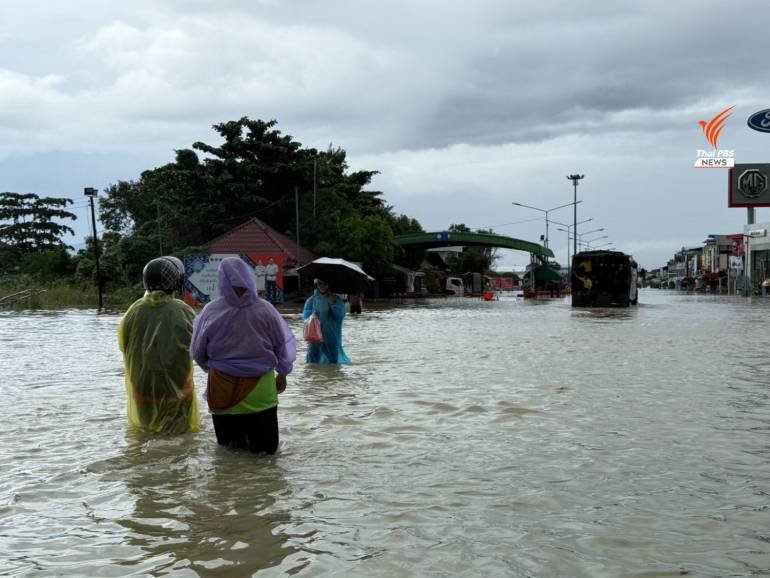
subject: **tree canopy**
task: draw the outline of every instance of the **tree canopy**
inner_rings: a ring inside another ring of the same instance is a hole
[[[73,229],[65,223],[76,219],[76,215],[65,209],[74,202],[68,198],[42,197],[33,193],[0,192],[0,272],[17,272],[33,274],[46,279],[52,279],[71,274],[74,268],[71,256],[67,250],[72,248],[64,243],[63,237],[68,234],[73,234]]]
[[[41,252],[66,246],[62,239],[65,234],[73,234],[72,228],[58,221],[64,220],[76,220],[76,215],[66,210],[67,206],[74,202],[68,198],[41,197],[32,193],[23,193],[5,192],[0,194],[0,242],[20,252]]]
[[[465,247],[463,252],[450,256],[447,263],[453,273],[460,274],[468,272],[473,272],[486,273],[491,267],[497,257],[497,249],[489,247]],[[466,233],[471,232],[470,228],[462,224],[451,224],[448,230],[451,232]],[[494,233],[491,229],[487,230],[481,229],[477,233]]]
[[[350,171],[344,149],[331,146],[324,151],[304,147],[291,136],[282,134],[274,121],[243,119],[222,123],[212,126],[222,142],[217,145],[195,142],[191,148],[177,150],[174,162],[142,173],[137,181],[123,181],[110,186],[100,203],[100,218],[105,228],[105,260],[114,262],[119,274],[128,274],[133,258],[142,263],[162,250],[169,253],[204,245],[252,217],[259,219],[317,254],[377,264],[410,257],[394,253],[393,235],[423,230],[418,222],[403,215],[396,215],[383,200],[381,191],[366,190],[377,171]]]

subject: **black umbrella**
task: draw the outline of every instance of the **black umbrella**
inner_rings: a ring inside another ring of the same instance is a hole
[[[368,290],[373,279],[354,263],[342,259],[322,257],[306,265],[297,268],[297,272],[304,278],[317,278],[328,283],[331,291],[335,293],[346,293],[351,294],[362,293]]]

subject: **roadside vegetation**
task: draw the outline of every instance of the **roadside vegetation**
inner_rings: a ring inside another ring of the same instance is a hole
[[[394,236],[424,231],[418,220],[397,213],[383,200],[381,192],[369,189],[375,170],[350,171],[344,149],[330,145],[326,151],[307,147],[276,129],[276,122],[243,118],[213,126],[219,144],[193,143],[191,147],[177,150],[175,162],[142,172],[136,181],[116,181],[98,196],[98,216],[103,232],[99,239],[101,279],[107,306],[123,307],[141,294],[141,272],[145,263],[161,253],[180,256],[207,250],[206,244],[254,216],[319,255],[339,257],[369,265],[396,264],[415,269],[426,259],[424,251],[405,252],[393,244]],[[73,200],[66,198],[42,197],[32,193],[0,192],[0,298],[25,289],[46,289],[28,300],[30,305],[46,308],[96,307],[97,299],[93,238],[87,238],[85,248],[75,253],[61,240],[72,233],[71,222],[77,217],[67,209]],[[494,251],[487,249],[469,249],[448,263],[453,272],[487,272],[494,260]],[[449,230],[468,231],[468,226],[453,224]],[[435,274],[428,269],[429,286]]]

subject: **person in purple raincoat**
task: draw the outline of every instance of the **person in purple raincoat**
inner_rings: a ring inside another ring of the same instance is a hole
[[[279,441],[277,414],[278,395],[286,389],[286,377],[292,370],[296,355],[296,339],[285,321],[272,304],[258,297],[255,277],[249,266],[239,258],[231,257],[222,260],[218,270],[220,297],[206,305],[194,323],[191,350],[192,357],[208,374],[207,399],[218,443],[225,446],[246,447],[253,452],[276,453]]]

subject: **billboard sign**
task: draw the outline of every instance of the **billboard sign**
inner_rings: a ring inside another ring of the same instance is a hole
[[[202,306],[220,297],[218,283],[218,266],[225,257],[240,257],[255,273],[256,283],[260,296],[275,303],[283,303],[283,254],[262,254],[250,253],[246,254],[196,254],[185,256],[185,276],[184,301],[193,306]],[[266,275],[265,270],[272,258],[278,269],[276,276],[275,287],[265,281]]]
[[[770,164],[737,164],[729,170],[728,185],[728,207],[770,207]]]

